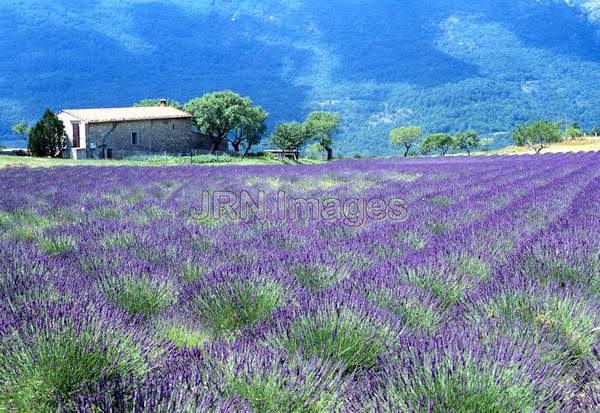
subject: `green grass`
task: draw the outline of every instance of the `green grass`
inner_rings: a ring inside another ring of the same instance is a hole
[[[33,168],[67,166],[174,166],[187,165],[191,164],[189,157],[151,157],[129,160],[82,160],[24,157],[8,155],[0,155],[0,168],[13,167],[29,167]],[[208,160],[201,157],[213,155],[201,155],[194,158],[193,165],[211,165],[215,166],[224,165],[275,165],[298,164],[307,165],[322,164],[326,161],[302,159],[297,162],[289,159],[280,160],[264,156],[253,156],[245,158],[219,157],[222,159],[210,158],[209,162],[202,162],[202,160]]]

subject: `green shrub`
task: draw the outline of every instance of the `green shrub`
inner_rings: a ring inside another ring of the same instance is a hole
[[[261,319],[267,319],[275,308],[281,303],[284,295],[281,286],[274,282],[256,282],[238,280],[226,282],[211,286],[204,285],[193,292],[189,299],[188,307],[193,317],[207,325],[215,335],[230,337],[237,334],[242,327],[254,325]]]
[[[77,240],[72,236],[64,235],[60,235],[53,238],[45,238],[40,241],[39,246],[41,250],[51,255],[59,255],[68,253],[77,249]]]
[[[111,332],[100,329],[95,331],[75,332],[71,330],[56,332],[31,332],[36,336],[32,339],[16,337],[3,344],[11,351],[0,351],[0,411],[35,412],[46,413],[67,410],[88,384],[92,385],[104,377],[110,377],[114,375],[140,374],[145,371],[144,361],[140,353],[133,344],[124,339],[110,339]],[[100,344],[105,342],[110,342],[106,347]]]
[[[105,279],[100,282],[100,287],[103,293],[112,301],[128,311],[131,315],[140,315],[147,317],[157,314],[160,311],[166,309],[174,303],[177,295],[175,287],[170,281],[155,281],[144,275],[128,275],[119,277],[113,277]]]

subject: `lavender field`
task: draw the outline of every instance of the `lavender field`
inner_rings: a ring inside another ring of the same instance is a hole
[[[477,412],[598,411],[600,407],[600,153],[434,159],[341,161],[318,166],[218,167],[71,167],[44,169],[8,168],[0,173],[0,412],[372,412]],[[347,200],[404,200],[407,214],[364,217],[278,216],[275,194],[321,201],[332,198],[347,206]],[[266,216],[200,215],[204,195],[222,191],[266,196]]]

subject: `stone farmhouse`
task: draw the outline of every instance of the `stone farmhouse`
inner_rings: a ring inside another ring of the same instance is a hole
[[[168,106],[166,101],[162,100],[159,107],[143,107],[64,110],[57,115],[64,122],[67,138],[67,146],[63,153],[64,158],[81,159],[91,158],[102,159],[122,159],[131,155],[168,153],[179,154],[189,154],[195,151],[210,150],[210,137],[194,131],[191,115],[181,110]],[[225,145],[221,150],[228,150]]]

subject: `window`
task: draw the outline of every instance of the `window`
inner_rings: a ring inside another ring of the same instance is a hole
[[[131,135],[131,139],[132,145],[137,145],[138,143],[138,132],[132,132]]]
[[[77,122],[72,122],[73,133],[72,136],[72,147],[75,148],[79,148],[80,146],[80,124]]]

